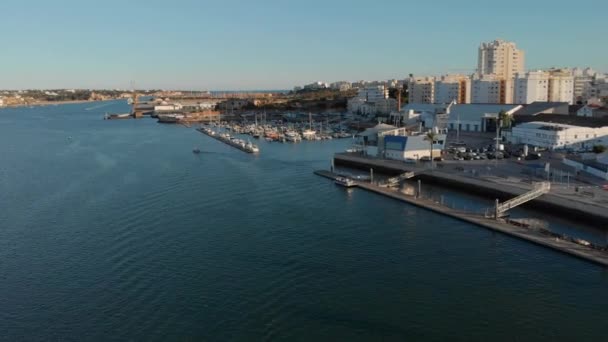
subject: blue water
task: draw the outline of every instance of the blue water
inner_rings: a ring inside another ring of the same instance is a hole
[[[329,156],[349,145],[349,140],[302,143],[295,145],[261,143],[261,156],[250,156],[188,128],[157,124],[151,119],[103,121],[103,113],[125,111],[124,102],[0,110],[0,339],[9,341],[64,340],[80,341],[91,340],[321,341],[564,340],[604,340],[608,333],[608,273],[602,267],[363,191],[346,191],[311,173],[317,168],[329,168]],[[204,151],[199,156],[191,153],[196,146]]]

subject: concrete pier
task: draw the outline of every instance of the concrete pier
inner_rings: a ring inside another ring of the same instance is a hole
[[[589,261],[608,267],[608,252],[602,251],[567,240],[551,237],[533,229],[517,226],[501,219],[497,220],[484,217],[480,215],[459,211],[445,206],[441,204],[427,199],[406,195],[397,191],[382,187],[366,182],[357,182],[357,187],[372,192],[444,215],[479,226],[524,240],[568,254]],[[321,170],[314,173],[318,175],[333,180],[339,175],[327,171]]]
[[[431,170],[419,168],[414,165],[396,161],[385,160],[349,154],[335,154],[334,161],[336,166],[344,166],[367,170],[372,169],[389,174],[399,174],[410,171],[416,171],[415,179],[419,179],[430,184],[435,184],[461,190],[483,196],[493,200],[497,198],[501,200],[507,200],[521,195],[531,190],[533,186],[524,183],[510,184],[501,180],[491,181],[484,180],[480,177],[472,178],[449,172],[444,172],[437,169]],[[608,229],[608,206],[600,205],[593,201],[576,198],[557,193],[553,192],[545,194],[531,202],[527,203],[523,206],[548,212],[554,215],[566,218],[571,218],[575,217],[577,221],[583,221],[587,223],[604,229]]]
[[[253,149],[243,146],[240,145],[230,140],[222,138],[218,134],[214,135],[208,133],[208,132],[201,128],[200,128],[195,129],[199,132],[224,143],[235,148],[247,153],[255,154],[259,153],[259,150],[255,151]]]

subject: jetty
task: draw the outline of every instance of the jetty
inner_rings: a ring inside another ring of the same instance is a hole
[[[491,181],[481,177],[466,177],[465,175],[447,171],[437,168],[433,169],[423,168],[397,161],[372,158],[353,153],[339,153],[334,156],[332,165],[349,167],[368,171],[372,168],[374,172],[398,175],[414,171],[415,179],[419,179],[425,182],[464,191],[492,199],[509,200],[534,190],[533,184],[509,182],[496,176]],[[608,206],[593,199],[566,193],[562,191],[545,189],[544,188],[535,193],[533,201],[525,201],[519,204],[566,218],[575,217],[579,220],[604,229],[608,226]],[[504,206],[498,209],[508,209]]]
[[[491,217],[479,214],[461,211],[448,207],[429,199],[422,198],[418,193],[414,196],[405,194],[396,190],[381,186],[368,182],[355,181],[358,188],[406,203],[481,227],[498,232],[524,240],[604,266],[608,266],[608,250],[603,247],[593,246],[589,242],[565,237],[550,232],[545,229],[536,229],[528,227],[515,220]],[[317,170],[315,174],[335,181],[339,174],[324,170]]]
[[[255,145],[250,142],[245,142],[244,140],[232,137],[226,133],[218,133],[209,128],[197,128],[196,130],[208,136],[224,143],[235,148],[247,153],[256,154],[260,151],[257,145]]]

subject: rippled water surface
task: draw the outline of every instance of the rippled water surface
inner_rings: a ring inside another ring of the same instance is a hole
[[[349,146],[349,140],[288,145],[260,142],[262,153],[259,157],[250,156],[186,127],[156,124],[152,119],[102,121],[103,112],[125,110],[127,105],[118,102],[0,110],[0,340],[176,340],[240,341],[299,340],[305,341],[408,340],[604,340],[608,334],[608,273],[599,266],[362,191],[346,191],[311,173],[317,168],[328,168],[330,155]],[[204,151],[199,156],[190,152],[195,146]]]

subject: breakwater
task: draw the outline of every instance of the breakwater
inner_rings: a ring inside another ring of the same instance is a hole
[[[226,133],[218,133],[214,131],[209,128],[199,128],[196,130],[206,135],[222,142],[228,145],[238,149],[244,152],[249,153],[255,154],[259,153],[259,149],[257,145],[255,145],[250,142],[245,142],[244,140],[235,138]]]

